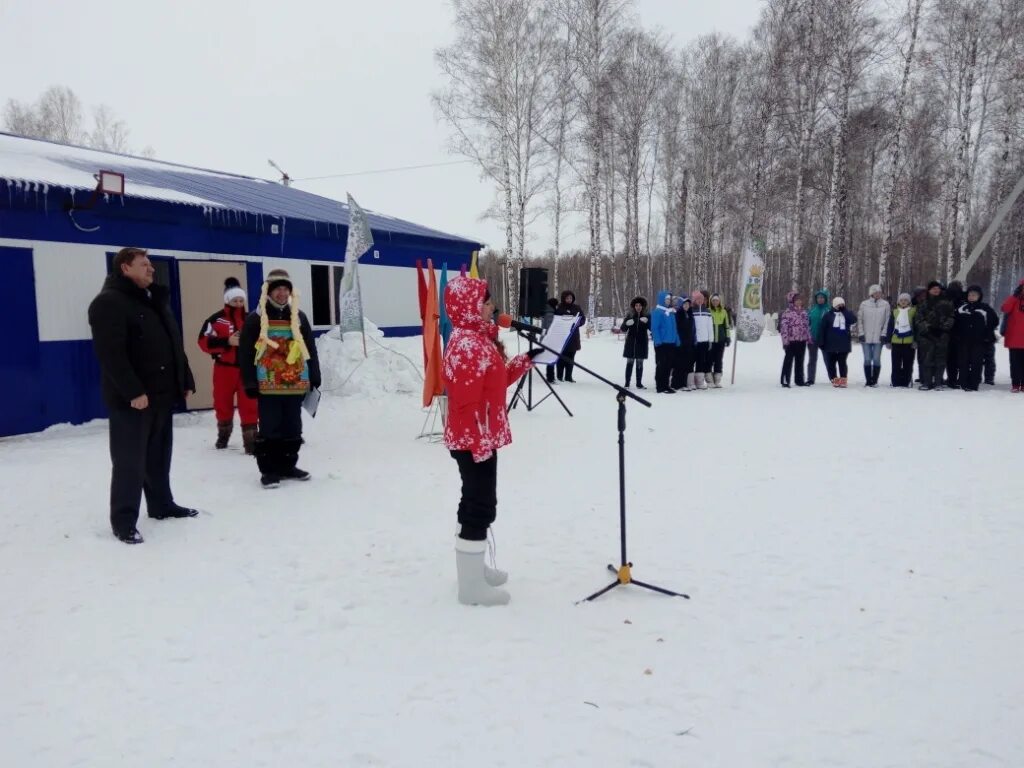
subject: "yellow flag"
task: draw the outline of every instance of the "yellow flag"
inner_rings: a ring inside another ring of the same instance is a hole
[[[478,257],[478,251],[473,251],[471,257],[471,263],[470,265],[469,276],[474,279],[479,279],[479,273],[477,261]]]

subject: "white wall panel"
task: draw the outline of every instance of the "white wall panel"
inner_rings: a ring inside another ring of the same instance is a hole
[[[379,266],[359,263],[358,271],[365,316],[379,327],[420,325],[416,269],[405,267]],[[459,274],[455,272],[449,272],[449,279]]]
[[[105,248],[96,246],[51,242],[36,242],[31,245],[34,256],[35,288],[40,340],[45,342],[88,339],[91,335],[87,315],[88,306],[100,290],[107,275]]]

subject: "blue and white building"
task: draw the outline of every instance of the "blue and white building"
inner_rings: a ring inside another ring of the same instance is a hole
[[[58,144],[0,133],[0,272],[4,277],[9,332],[0,359],[0,436],[34,432],[62,422],[80,423],[104,415],[86,308],[102,286],[114,254],[124,246],[146,247],[157,270],[157,280],[169,286],[199,389],[191,407],[210,407],[209,361],[195,343],[202,320],[222,305],[223,279],[235,275],[250,294],[250,308],[257,301],[264,274],[275,267],[287,269],[316,331],[327,331],[336,321],[336,293],[341,278],[347,237],[348,209],[345,204],[266,180]],[[395,218],[368,212],[375,246],[361,258],[359,276],[365,315],[387,335],[420,334],[415,264],[418,259],[457,270],[469,262],[479,243]],[[124,195],[96,194],[98,175],[102,170],[124,175]]]

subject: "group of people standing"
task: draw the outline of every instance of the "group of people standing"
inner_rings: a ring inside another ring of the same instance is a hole
[[[981,286],[971,285],[965,290],[956,280],[946,287],[936,279],[925,286],[900,295],[894,308],[884,299],[880,285],[871,285],[856,314],[849,310],[843,297],[831,299],[828,290],[817,291],[810,309],[805,309],[802,297],[795,291],[789,293],[779,327],[784,353],[780,382],[782,387],[814,385],[819,350],[833,387],[844,388],[848,385],[848,359],[855,338],[860,342],[863,354],[865,387],[877,387],[882,368],[882,349],[891,350],[891,387],[911,387],[914,381],[913,364],[917,355],[919,388],[925,392],[948,387],[977,392],[981,384],[995,385],[995,347],[1000,331],[1010,354],[1011,391],[1017,393],[1024,391],[1024,279],[1001,305],[1002,318],[985,300]]]
[[[128,545],[144,542],[138,526],[141,498],[145,494],[148,517],[157,519],[197,517],[197,510],[176,503],[169,483],[173,443],[172,412],[196,390],[179,327],[170,309],[168,289],[154,282],[155,271],[145,248],[122,248],[113,259],[111,273],[87,310],[108,413],[111,462],[110,519],[113,534]],[[203,324],[198,341],[199,347],[214,358],[213,391],[217,425],[216,448],[225,448],[230,438],[237,403],[245,452],[256,457],[263,488],[277,487],[283,479],[308,480],[310,475],[296,466],[302,439],[301,405],[308,390],[320,386],[320,373],[312,329],[285,270],[275,269],[268,273],[257,310],[246,315],[245,294],[234,277],[225,282],[224,305]]]
[[[647,389],[643,384],[644,362],[649,356],[649,345],[653,341],[655,356],[655,388],[658,393],[671,393],[721,387],[724,351],[731,343],[730,332],[732,325],[729,313],[719,295],[695,289],[692,293],[675,295],[668,291],[659,292],[657,306],[649,312],[646,297],[634,297],[619,329],[624,334],[625,386],[631,387],[635,371],[637,389]]]

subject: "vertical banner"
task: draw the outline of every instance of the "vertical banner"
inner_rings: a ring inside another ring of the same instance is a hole
[[[343,275],[339,288],[339,294],[336,299],[339,310],[339,326],[342,333],[352,331],[364,332],[363,313],[357,271],[358,259],[373,246],[372,236],[365,213],[352,197],[348,194],[349,219],[348,232]]]
[[[479,279],[478,261],[478,257],[479,251],[473,250],[471,257],[471,261],[470,265],[469,276],[474,279]]]
[[[442,266],[442,270],[438,292],[439,300],[440,329],[443,346],[446,350],[451,335],[453,331],[453,325],[447,311],[444,298],[446,287],[448,283],[448,266],[446,261]]]
[[[440,317],[438,299],[438,289],[435,271],[431,260],[427,259],[428,288],[423,326],[423,341],[425,360],[424,382],[422,403],[424,408],[430,406],[434,397],[444,393],[442,374],[442,356],[439,323]]]
[[[759,340],[764,328],[765,319],[762,301],[762,287],[765,269],[763,257],[764,245],[763,241],[755,241],[745,249],[740,281],[740,305],[736,325],[737,341],[754,342]]]

